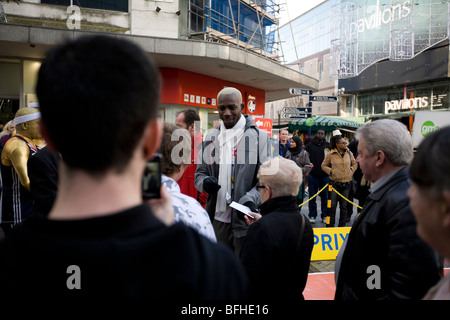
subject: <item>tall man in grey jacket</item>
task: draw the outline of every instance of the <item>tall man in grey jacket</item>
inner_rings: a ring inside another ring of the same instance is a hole
[[[229,206],[234,201],[249,207],[253,213],[261,202],[261,195],[256,188],[257,180],[257,173],[261,164],[272,158],[272,150],[269,136],[263,131],[259,130],[250,116],[242,114],[242,95],[238,89],[227,87],[219,92],[217,99],[219,116],[221,120],[220,126],[207,134],[202,144],[202,149],[199,153],[197,168],[195,175],[195,186],[199,191],[208,193],[206,209],[212,220],[217,239],[229,245],[239,257],[242,242],[248,228],[242,214]]]

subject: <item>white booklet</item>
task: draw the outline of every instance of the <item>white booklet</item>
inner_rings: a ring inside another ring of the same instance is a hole
[[[251,212],[250,208],[241,204],[238,203],[234,201],[230,204],[230,208],[231,207],[243,213],[252,219],[256,219],[251,215],[248,213]]]

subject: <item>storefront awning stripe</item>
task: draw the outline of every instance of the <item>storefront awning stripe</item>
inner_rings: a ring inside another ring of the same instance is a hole
[[[318,117],[313,117],[314,125],[310,127],[312,131],[323,130],[328,131],[332,131],[338,129],[336,128],[344,127],[357,128],[364,124],[362,123],[339,118],[328,117],[324,116],[316,116]],[[301,119],[297,120],[291,121],[289,123],[288,129],[292,131],[297,130],[306,131],[308,128],[305,123],[307,119]]]

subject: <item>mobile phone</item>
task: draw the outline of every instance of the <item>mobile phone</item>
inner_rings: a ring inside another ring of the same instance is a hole
[[[153,159],[146,163],[142,179],[142,195],[143,199],[149,199],[160,198],[161,180],[161,164],[160,160],[161,156],[160,154],[155,154]]]

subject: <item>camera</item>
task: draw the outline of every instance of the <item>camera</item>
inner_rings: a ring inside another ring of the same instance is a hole
[[[146,163],[142,179],[142,195],[143,199],[149,199],[160,198],[161,180],[161,154],[155,154],[153,159]]]

